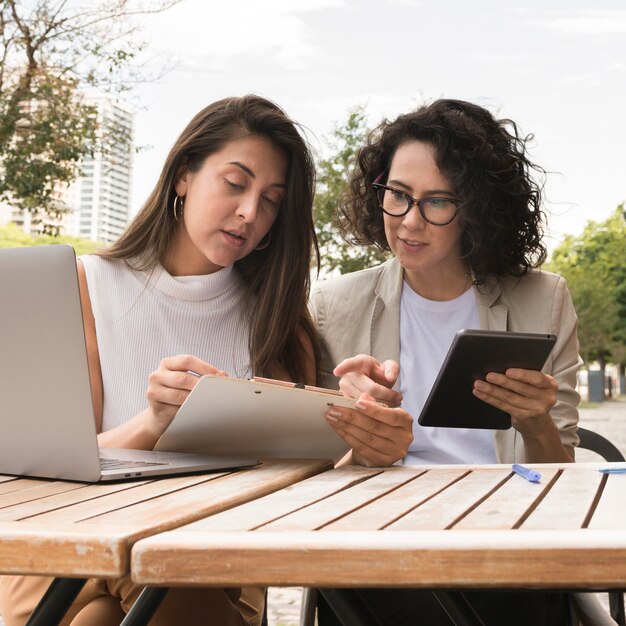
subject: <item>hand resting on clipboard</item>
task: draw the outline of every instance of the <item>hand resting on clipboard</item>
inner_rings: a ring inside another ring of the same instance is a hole
[[[321,458],[340,459],[349,449],[348,444],[340,438],[326,422],[324,416],[331,404],[354,408],[354,400],[343,396],[341,392],[313,387],[269,379],[246,380],[216,376],[205,376],[200,379],[155,447],[156,450],[198,452],[202,450],[204,454],[231,456],[251,456],[263,458]]]

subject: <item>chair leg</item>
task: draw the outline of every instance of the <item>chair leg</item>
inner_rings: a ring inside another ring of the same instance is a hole
[[[264,605],[262,617],[261,626],[268,626],[268,590],[266,587],[264,595]]]
[[[432,592],[436,599],[455,625],[456,626],[485,626],[480,618],[476,613],[464,594],[459,591],[451,591],[437,590]]]
[[[120,626],[146,626],[149,622],[163,600],[169,589],[165,587],[145,587],[141,592],[128,613],[122,622]]]
[[[626,619],[624,603],[624,591],[611,591],[609,594],[609,604],[611,617],[616,621],[619,626],[626,626]]]
[[[300,626],[314,626],[315,622],[315,616],[317,604],[317,588],[303,588],[302,593],[300,617]]]
[[[52,626],[60,623],[67,611],[86,583],[86,579],[55,578],[49,587],[30,617],[27,622],[27,626]]]
[[[345,626],[379,626],[379,622],[375,619],[357,594],[354,589],[321,588],[317,590],[326,601],[340,622]]]

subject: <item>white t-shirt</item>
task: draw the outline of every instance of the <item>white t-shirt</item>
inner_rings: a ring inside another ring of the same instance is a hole
[[[430,301],[414,292],[408,284],[404,282],[401,300],[400,329],[400,390],[403,395],[402,407],[414,417],[413,432],[414,439],[404,460],[404,464],[496,463],[496,456],[492,430],[422,427],[417,420],[451,344],[455,334],[460,329],[480,329],[479,314],[474,292],[472,287],[453,301]]]

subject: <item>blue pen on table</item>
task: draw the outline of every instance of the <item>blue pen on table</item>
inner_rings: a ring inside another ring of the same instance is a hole
[[[530,469],[518,464],[513,464],[512,467],[513,472],[524,478],[530,482],[539,482],[541,475],[538,471]]]
[[[626,462],[615,462],[610,465],[599,468],[599,472],[607,474],[626,474]]]

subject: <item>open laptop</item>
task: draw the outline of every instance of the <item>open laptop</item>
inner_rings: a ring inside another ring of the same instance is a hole
[[[208,456],[193,454],[117,449],[98,449],[81,306],[74,250],[70,245],[61,245],[0,249],[0,473],[93,482],[204,471],[214,471],[251,466],[258,462],[254,459]]]

